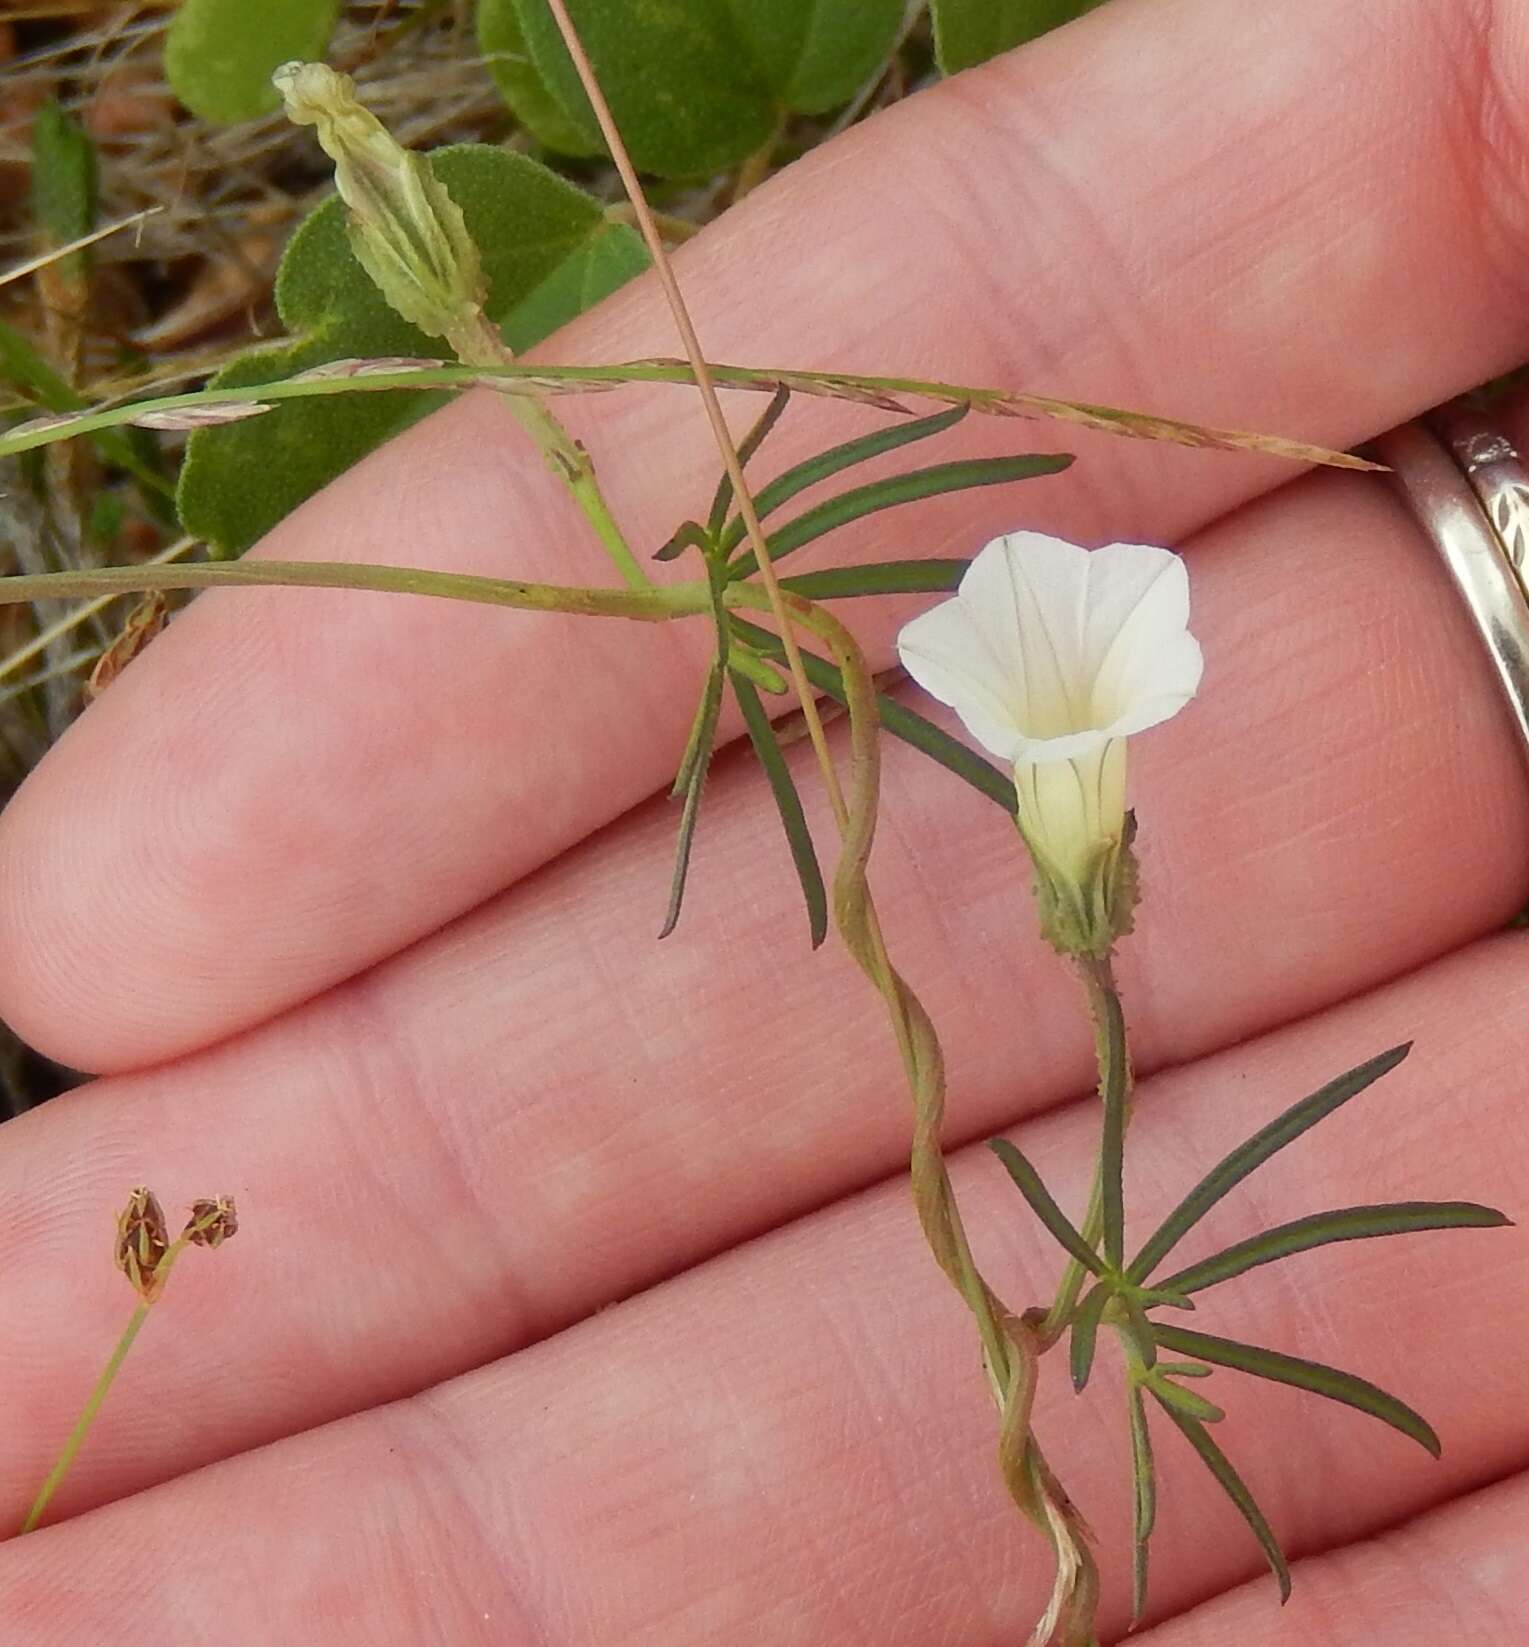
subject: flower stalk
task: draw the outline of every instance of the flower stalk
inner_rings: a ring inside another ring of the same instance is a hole
[[[216,1248],[238,1231],[236,1209],[231,1198],[202,1199],[193,1203],[187,1224],[177,1238],[170,1241],[162,1208],[151,1191],[143,1187],[134,1189],[119,1219],[114,1258],[140,1300],[88,1397],[57,1458],[34,1499],[19,1530],[22,1535],[36,1530],[57,1490],[70,1469],[117,1376],[155,1304],[162,1297],[168,1277],[181,1254],[191,1245]]]
[[[480,257],[460,210],[423,155],[403,148],[359,100],[352,79],[320,63],[288,63],[272,75],[293,123],[314,126],[319,143],[335,163],[336,187],[346,207],[348,240],[359,262],[398,315],[426,333],[443,339],[463,366],[494,367],[513,364],[514,356],[484,312],[487,284]],[[589,455],[535,394],[502,396],[577,503],[624,582],[635,590],[651,585],[605,499]]]

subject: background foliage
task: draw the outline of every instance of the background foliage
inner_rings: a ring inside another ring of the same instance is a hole
[[[326,163],[308,133],[285,123],[268,77],[282,60],[320,56],[355,76],[367,103],[405,144],[440,153],[439,164],[486,256],[491,316],[513,349],[524,349],[637,273],[647,261],[543,0],[145,0],[59,0],[33,17],[0,22],[0,268],[14,268],[102,226],[152,211],[131,229],[0,286],[0,427],[156,385],[244,384],[354,355],[438,356],[441,348],[396,319],[361,274],[341,234]],[[1091,0],[647,0],[575,0],[573,11],[675,244],[816,145],[878,110],[1091,8]],[[265,418],[190,435],[123,428],[0,463],[0,537],[7,571],[42,571],[162,557],[235,556],[324,482],[437,403],[422,392],[294,402]],[[90,670],[133,629],[128,601],[73,611],[19,607],[0,612],[0,798],[18,782],[79,710]],[[66,1078],[0,1037],[0,1112],[25,1106]]]

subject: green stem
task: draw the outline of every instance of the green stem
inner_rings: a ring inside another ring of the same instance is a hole
[[[0,578],[0,605],[57,597],[108,596],[137,591],[244,586],[319,587],[429,596],[518,609],[550,611],[658,622],[710,612],[712,600],[706,583],[694,582],[635,590],[538,584],[416,568],[322,562],[296,563],[246,558],[233,562],[125,566]]]
[[[625,583],[632,589],[651,588],[651,581],[635,557],[602,492],[587,450],[570,436],[555,416],[535,394],[502,396],[577,503]],[[448,336],[446,340],[464,365],[490,367],[511,364],[515,359],[495,328],[479,310],[475,325]]]
[[[1110,957],[1078,956],[1093,1026],[1099,1091],[1104,1110],[1099,1154],[1085,1217],[1080,1229],[1084,1241],[1097,1250],[1102,1240],[1105,1263],[1119,1270],[1123,1263],[1123,1227],[1122,1160],[1124,1139],[1131,1112],[1132,1074],[1121,1002],[1114,981]],[[1038,1331],[1044,1349],[1056,1344],[1075,1310],[1087,1273],[1079,1260],[1069,1259],[1053,1302]]]
[[[165,1281],[176,1259],[189,1243],[183,1236],[169,1246],[154,1269],[147,1297],[138,1305],[89,1396],[56,1461],[40,1489],[20,1529],[21,1535],[35,1530],[55,1493],[74,1461],[90,1427],[98,1415],[110,1388],[156,1300],[161,1295]]]

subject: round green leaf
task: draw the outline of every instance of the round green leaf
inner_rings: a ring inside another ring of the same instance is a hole
[[[191,112],[213,123],[233,123],[271,112],[281,102],[270,75],[286,61],[322,59],[336,19],[339,0],[184,0],[171,21],[165,47],[165,73],[178,98]]]
[[[488,70],[517,120],[546,148],[572,156],[587,156],[600,152],[598,140],[589,138],[561,109],[546,86],[530,55],[514,0],[479,0],[477,19],[478,42]]]
[[[1068,22],[1101,4],[1103,0],[930,0],[937,59],[944,73],[950,74],[985,61]]]
[[[903,0],[862,0],[825,7],[817,0],[574,0],[569,9],[632,158],[640,169],[671,177],[692,177],[728,169],[765,144],[785,112],[819,113],[850,99],[892,50],[903,16]],[[598,126],[545,0],[513,0],[526,48],[545,88],[583,139],[599,146]]]

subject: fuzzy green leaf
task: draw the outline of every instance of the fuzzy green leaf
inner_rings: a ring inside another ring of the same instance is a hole
[[[1069,1254],[1096,1276],[1103,1270],[1099,1257],[1057,1205],[1035,1169],[1017,1147],[1004,1137],[988,1140],[988,1147],[997,1156],[1032,1209],[1045,1227]]]
[[[897,475],[842,493],[807,510],[766,536],[772,563],[777,563],[807,544],[855,520],[889,508],[948,493],[1056,474],[1069,467],[1073,459],[1067,454],[1027,454],[1003,458],[963,460]],[[737,558],[729,572],[734,579],[746,578],[758,569],[752,550]]]
[[[783,589],[813,601],[875,595],[953,591],[971,563],[964,559],[916,559],[828,569],[781,578],[780,584]]]
[[[919,714],[885,694],[877,694],[877,707],[883,729],[924,753],[1004,809],[1011,817],[1016,810],[1016,798],[1012,782],[981,756]],[[810,682],[842,704],[846,701],[842,675],[834,664],[804,649],[801,656]],[[733,629],[768,655],[780,656],[780,643],[770,632],[734,616]]]
[[[731,678],[751,743],[770,784],[808,911],[811,945],[815,950],[826,938],[828,919],[827,899],[823,877],[801,801],[769,717],[753,685],[735,671]]]
[[[1259,1544],[1278,1582],[1282,1602],[1288,1601],[1291,1590],[1290,1573],[1282,1551],[1256,1501],[1236,1470],[1202,1423],[1163,1400],[1155,1388],[1153,1392],[1169,1417],[1189,1441],[1248,1524]]]
[[[930,0],[937,60],[946,75],[985,61],[1068,22],[1099,5],[1103,0]]]
[[[1160,1287],[1186,1294],[1198,1292],[1266,1263],[1332,1243],[1438,1229],[1503,1227],[1511,1221],[1494,1209],[1467,1202],[1416,1202],[1360,1206],[1322,1213],[1286,1223],[1238,1243],[1161,1281]]]
[[[185,528],[228,556],[242,551],[323,485],[448,398],[439,392],[406,390],[287,401],[259,418],[191,434],[178,497]],[[623,258],[600,204],[531,159],[492,147],[469,145],[436,151],[431,164],[462,210],[470,233],[481,250],[489,287],[486,311],[496,323],[512,326],[522,347],[534,340],[534,314],[565,319],[573,303],[609,284],[613,259]],[[214,378],[213,387],[226,388],[264,382],[345,358],[438,357],[440,344],[398,318],[355,260],[347,241],[341,203],[331,198],[298,228],[287,247],[275,285],[278,310],[293,338],[240,355]]]
[[[649,266],[650,258],[640,234],[626,223],[606,222],[597,227],[553,269],[551,273],[509,312],[502,324],[503,336],[513,350],[520,354],[594,306]]]
[[[1287,1110],[1219,1162],[1169,1215],[1145,1244],[1127,1271],[1128,1278],[1139,1284],[1147,1279],[1182,1237],[1232,1189],[1270,1157],[1398,1065],[1411,1049],[1407,1042],[1353,1068]]]
[[[849,100],[887,59],[903,21],[903,0],[865,0],[825,6],[818,0],[770,0],[767,5],[738,0],[570,0],[569,11],[637,168],[667,177],[701,177],[733,166],[771,140],[783,111],[818,114]],[[546,92],[584,145],[600,147],[598,127],[545,0],[514,0],[522,43]]]
[[[600,153],[600,145],[565,115],[543,80],[530,55],[515,0],[477,0],[477,39],[487,68],[511,110],[531,135],[547,148],[566,155],[585,157]]]
[[[1070,1373],[1076,1394],[1082,1393],[1090,1377],[1095,1356],[1099,1326],[1103,1310],[1113,1295],[1108,1285],[1098,1284],[1085,1296],[1074,1315],[1069,1346]]]
[[[1324,1365],[1255,1346],[1157,1322],[1157,1338],[1162,1348],[1318,1394],[1365,1412],[1407,1435],[1436,1457],[1441,1453],[1440,1441],[1430,1425],[1411,1407],[1361,1378]]]
[[[165,70],[173,91],[189,111],[212,123],[231,123],[251,119],[276,109],[281,99],[270,79],[275,70],[291,60],[321,60],[337,17],[337,0],[184,0],[172,18],[165,46]]]

